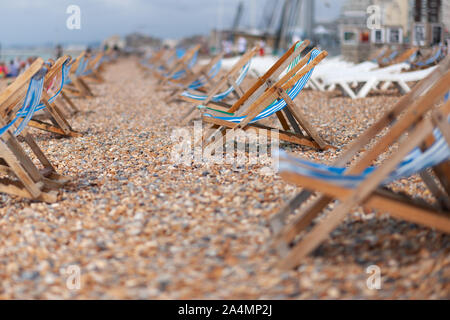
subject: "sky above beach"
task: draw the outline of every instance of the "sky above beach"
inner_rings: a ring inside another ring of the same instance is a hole
[[[60,43],[90,43],[99,41],[113,34],[125,35],[135,31],[163,38],[178,38],[198,34],[208,34],[211,29],[219,27],[229,28],[232,23],[238,3],[242,0],[69,0],[2,0],[0,24],[0,44],[4,46],[19,45],[36,45]],[[335,19],[339,14],[340,7],[344,0],[316,0],[316,19],[320,21]],[[243,0],[245,9],[241,25],[251,25],[252,21],[258,26],[262,16],[263,6],[267,0]],[[66,26],[66,21],[70,15],[65,12],[69,5],[78,5],[81,10],[81,30],[69,30]]]

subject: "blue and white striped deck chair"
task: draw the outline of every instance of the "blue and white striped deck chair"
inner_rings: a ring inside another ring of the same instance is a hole
[[[223,54],[219,54],[211,59],[208,64],[200,66],[192,75],[188,75],[184,78],[177,81],[170,81],[169,86],[160,89],[166,89],[170,90],[164,101],[165,103],[169,103],[173,101],[179,100],[181,93],[187,90],[194,90],[202,88],[204,90],[211,85],[214,79],[219,72],[221,67]]]
[[[400,51],[396,50],[391,53],[390,54],[389,56],[382,59],[381,64],[386,64],[390,62],[396,58],[399,54],[399,52]]]
[[[47,70],[42,59],[38,58],[34,63],[9,86],[5,91],[0,94],[0,170],[8,175],[0,180],[0,192],[40,201],[53,202],[57,201],[57,193],[49,190],[59,187],[70,180],[57,174],[53,166],[28,131],[26,127],[41,100],[45,77]],[[43,169],[38,168],[16,136],[21,136]],[[28,111],[21,116],[16,115],[24,110]]]
[[[450,87],[449,58],[446,63],[433,72],[428,78],[420,82],[411,93],[404,97],[389,111],[360,137],[330,166],[299,159],[281,151],[279,169],[283,179],[304,188],[303,192],[296,196],[275,218],[285,220],[287,213],[294,210],[309,199],[316,192],[322,194],[302,209],[297,218],[275,235],[273,245],[283,256],[278,266],[285,269],[295,268],[302,259],[320,245],[339,224],[343,222],[346,216],[353,208],[360,206],[379,211],[388,212],[394,217],[433,228],[450,234],[450,177],[448,169],[450,168],[450,128],[449,124],[450,100],[436,108]],[[406,178],[414,174],[419,174],[423,181],[437,201],[433,205],[388,189],[390,182]],[[327,213],[298,243],[293,243],[300,232],[306,231],[311,222],[321,213]],[[376,167],[370,166],[377,160],[385,158],[380,165]],[[346,167],[356,156],[357,160],[348,168]],[[330,204],[334,204],[337,199],[338,203],[328,210]],[[436,180],[428,171],[434,171]],[[371,144],[374,139],[378,140]]]
[[[214,95],[212,97],[210,100],[215,102],[224,100],[226,98],[232,93],[235,92],[235,86],[240,86],[247,75],[250,68],[251,63],[250,61],[244,65],[241,70],[234,84],[235,85],[230,85],[225,90]],[[183,97],[201,102],[206,100],[208,97],[208,95],[194,92],[190,91],[186,91],[182,93],[182,97]]]
[[[73,130],[63,113],[61,107],[56,102],[56,100],[61,93],[64,87],[65,81],[70,71],[72,61],[69,56],[64,56],[59,59],[52,65],[46,64],[48,71],[45,77],[44,88],[40,102],[37,106],[33,106],[32,112],[30,113],[31,106],[21,109],[17,114],[18,117],[25,118],[31,117],[27,122],[32,127],[64,136],[77,137],[82,135],[74,130]],[[50,117],[51,123],[46,122],[33,118],[35,113],[45,109],[47,113],[49,119]]]
[[[412,64],[413,69],[415,67],[423,68],[435,65],[439,62],[443,53],[443,46],[441,45],[440,44],[438,48],[436,51],[431,57],[424,61],[420,61]]]
[[[200,50],[200,45],[196,45],[190,49],[180,58],[168,69],[161,73],[155,75],[160,79],[159,83],[160,87],[164,87],[170,80],[179,80],[179,79],[193,74],[192,70],[191,70],[197,61],[198,54],[199,48]]]
[[[283,125],[283,129],[286,129],[286,122],[280,112],[287,106],[293,122],[294,132],[280,131],[279,137],[282,140],[322,150],[326,149],[330,146],[321,138],[312,125],[310,125],[293,101],[298,96],[305,86],[310,78],[315,66],[328,54],[324,51],[316,49],[312,49],[301,61],[296,61],[297,65],[290,70],[283,78],[273,85],[258,99],[246,110],[239,110],[239,112],[233,115],[225,115],[226,113],[218,111],[213,114],[209,108],[203,115],[204,122],[216,125],[218,130],[234,129],[244,129],[253,124],[276,114]],[[204,141],[208,141],[211,136],[204,136]],[[267,130],[273,129],[266,126],[264,129]],[[257,129],[262,130],[261,125]]]
[[[183,69],[178,71],[171,75],[166,75],[170,77],[170,80],[177,80],[185,76],[187,72],[187,70],[191,70],[195,65],[197,61],[198,57],[198,51],[196,51],[194,55],[187,65],[187,69]]]
[[[89,58],[87,57],[85,52],[82,52],[76,59],[73,64],[75,67],[71,69],[68,76],[64,84],[64,91],[70,94],[80,97],[94,97],[93,91],[83,79],[82,80],[83,75],[87,70],[89,63]]]
[[[220,75],[206,93],[189,90],[184,91],[179,97],[179,99],[187,102],[192,103],[187,113],[183,114],[179,121],[184,125],[188,123],[197,115],[198,111],[197,107],[199,103],[206,105],[213,103],[223,102],[223,100],[229,97],[233,93],[238,99],[245,93],[240,86],[247,75],[250,68],[251,59],[257,55],[259,51],[259,47],[254,47],[239,58],[239,60],[234,64],[232,68]]]
[[[378,63],[379,59],[383,57],[386,53],[388,49],[387,47],[383,47],[379,53],[373,60],[372,58],[372,62],[377,63]]]
[[[191,83],[188,87],[188,89],[195,90],[205,86],[207,83],[216,77],[220,70],[222,65],[222,60],[219,60],[218,62],[213,65],[207,74],[208,78],[204,76],[202,76],[198,79]]]

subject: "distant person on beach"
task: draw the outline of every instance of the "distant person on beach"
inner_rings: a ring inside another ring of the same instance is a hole
[[[59,43],[56,47],[56,59],[58,59],[63,56],[63,49],[61,45]]]
[[[259,53],[261,57],[265,56],[265,49],[266,43],[263,39],[259,41],[259,46],[260,48]]]
[[[240,55],[242,55],[246,52],[247,46],[247,40],[243,37],[239,37],[238,40],[238,51]]]
[[[6,77],[8,73],[8,70],[4,62],[0,62],[0,79]]]
[[[17,77],[19,73],[19,65],[16,59],[16,61],[11,60],[9,66],[8,65],[8,70],[7,77]]]

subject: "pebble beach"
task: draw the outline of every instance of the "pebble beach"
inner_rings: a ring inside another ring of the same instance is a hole
[[[33,129],[37,141],[59,173],[71,177],[72,181],[61,190],[58,202],[49,205],[0,194],[0,299],[450,299],[450,236],[424,227],[391,218],[388,214],[355,208],[347,218],[313,254],[304,259],[298,269],[287,272],[273,268],[278,258],[267,249],[272,237],[268,222],[300,189],[283,181],[278,175],[263,175],[258,164],[239,167],[226,164],[174,164],[171,160],[173,130],[179,127],[179,116],[188,110],[189,104],[178,102],[167,104],[163,102],[164,94],[156,90],[156,80],[139,69],[135,58],[126,58],[108,66],[103,74],[106,82],[91,85],[96,97],[88,99],[73,99],[81,112],[69,119],[74,129],[84,134],[78,138],[59,138]],[[294,100],[323,138],[335,147],[323,152],[283,143],[280,147],[300,157],[329,164],[353,141],[401,98],[395,91],[356,100],[344,97],[336,92],[327,93],[305,90]],[[417,175],[395,182],[394,189],[432,201],[432,197]],[[382,281],[380,290],[370,290],[366,284],[368,278],[367,267],[375,264],[381,269]],[[68,268],[76,265],[81,271],[81,287],[74,290],[67,288]]]

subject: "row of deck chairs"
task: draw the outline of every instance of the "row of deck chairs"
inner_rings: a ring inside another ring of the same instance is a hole
[[[0,95],[0,192],[21,197],[52,203],[56,201],[58,194],[57,190],[71,179],[57,173],[56,169],[36,142],[31,133],[31,128],[43,130],[60,136],[71,137],[77,137],[82,135],[71,127],[68,118],[79,111],[72,98],[76,97],[87,98],[94,96],[87,82],[102,82],[101,70],[110,57],[102,53],[94,55],[83,52],[75,60],[68,56],[63,56],[56,61],[50,60],[46,62],[40,58],[36,59],[28,69],[14,80]],[[33,158],[25,151],[29,148],[33,152]],[[40,162],[38,166],[32,161],[34,157]]]
[[[300,94],[311,76],[315,66],[327,56],[327,52],[313,49],[301,58],[300,56],[310,43],[306,40],[295,44],[262,76],[247,90],[243,90],[242,83],[248,74],[252,58],[258,54],[259,48],[255,47],[244,54],[229,70],[221,72],[213,78],[209,77],[208,81],[203,86],[196,89],[180,86],[185,90],[180,93],[177,82],[173,87],[168,86],[170,93],[166,101],[180,100],[191,104],[187,112],[179,119],[179,123],[186,124],[196,118],[201,118],[208,127],[200,142],[212,151],[222,143],[214,138],[223,135],[232,138],[239,129],[245,130],[252,129],[269,133],[273,128],[260,122],[270,117],[277,117],[282,129],[278,132],[281,140],[322,150],[332,147],[323,140],[293,100]],[[203,75],[214,69],[220,56],[212,59],[203,71]],[[195,81],[202,81],[200,75]],[[171,82],[170,78],[167,83]]]
[[[426,226],[450,234],[450,103],[448,99],[450,88],[450,57],[447,57],[356,141],[330,166],[311,162],[280,151],[280,175],[288,182],[304,189],[275,215],[270,222],[274,240],[270,247],[280,255],[278,267],[288,269],[296,267],[304,257],[314,251],[345,218],[348,213],[358,206],[389,213],[394,217]],[[212,150],[224,141],[220,139],[208,141],[211,136],[231,135],[238,129],[256,128],[261,131],[271,129],[258,122],[272,115],[277,116],[284,130],[280,131],[280,139],[322,150],[330,146],[321,138],[293,101],[311,79],[314,68],[328,54],[315,48],[300,59],[300,55],[310,42],[304,41],[295,44],[262,76],[247,90],[242,90],[240,83],[256,53],[254,48],[242,56],[233,68],[221,74],[209,84],[209,89],[204,92],[183,91],[177,99],[192,103],[190,111],[179,120],[184,123],[201,115],[203,122],[208,125],[207,132],[202,138],[202,142],[212,145]],[[388,188],[393,181],[408,177],[418,173],[435,199],[434,203],[397,193]],[[291,213],[300,207],[300,211],[292,218]],[[233,100],[229,97],[233,91],[237,97]],[[371,166],[378,160],[382,163],[378,166]],[[225,98],[233,102],[224,102]]]
[[[320,91],[333,91],[337,89],[341,91],[344,95],[353,99],[364,98],[370,93],[375,90],[380,91],[385,91],[391,88],[395,88],[402,94],[408,94],[411,90],[411,84],[415,84],[428,76],[435,69],[437,64],[445,57],[444,51],[444,47],[441,45],[433,49],[431,56],[418,60],[416,59],[418,50],[417,48],[412,48],[407,50],[402,54],[379,58],[369,62],[365,62],[355,65],[350,65],[338,60],[332,61],[318,70],[311,80],[310,87]]]

